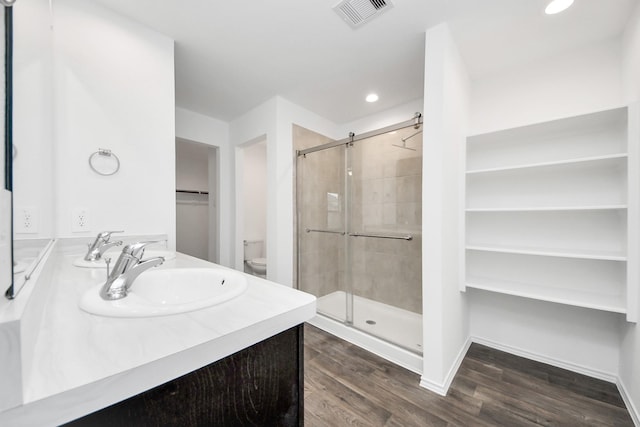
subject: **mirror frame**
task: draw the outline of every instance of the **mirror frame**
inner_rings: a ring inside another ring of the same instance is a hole
[[[13,131],[12,127],[13,109],[13,18],[13,10],[11,6],[13,2],[8,3],[3,0],[4,8],[4,100],[4,187],[3,191],[9,191],[11,200],[10,205],[9,218],[2,221],[9,221],[8,229],[10,230],[10,241],[13,242],[13,196],[12,192],[13,184]],[[13,276],[13,246],[12,242],[9,246],[10,255],[9,286],[5,294],[7,298],[11,299],[15,298]]]

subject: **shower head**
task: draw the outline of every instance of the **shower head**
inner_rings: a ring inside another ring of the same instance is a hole
[[[423,130],[418,130],[418,131],[406,137],[401,139],[402,143],[402,145],[396,144],[392,144],[393,146],[409,150],[416,151],[416,149],[409,147],[406,146],[406,141],[415,136],[423,132],[421,131]]]

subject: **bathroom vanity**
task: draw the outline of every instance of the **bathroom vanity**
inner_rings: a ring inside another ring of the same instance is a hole
[[[119,318],[93,315],[81,310],[78,303],[82,295],[105,280],[106,270],[74,267],[72,262],[82,253],[79,245],[58,240],[39,268],[37,281],[27,285],[18,299],[0,304],[0,320],[8,320],[7,305],[16,302],[20,305],[9,310],[16,316],[20,338],[11,353],[19,355],[20,373],[13,381],[14,388],[21,388],[22,402],[0,410],[0,425],[18,426],[73,425],[302,425],[303,378],[302,363],[303,336],[301,324],[315,315],[315,297],[253,276],[247,276],[248,286],[242,294],[222,304],[186,313],[157,317]],[[176,258],[153,270],[189,268],[226,269],[220,266],[178,253]]]
[[[303,378],[303,326],[299,325],[209,365],[121,402],[66,424],[70,427],[120,426],[125,425],[183,426],[209,425],[214,426],[302,426],[304,389]]]

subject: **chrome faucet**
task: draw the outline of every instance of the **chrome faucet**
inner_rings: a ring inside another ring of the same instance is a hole
[[[156,257],[145,260],[142,260],[145,247],[151,244],[162,243],[162,241],[148,241],[131,244],[124,247],[105,283],[100,290],[100,296],[106,300],[116,300],[126,297],[128,292],[134,281],[141,273],[153,267],[161,265],[164,261],[164,257]]]
[[[97,261],[101,259],[105,251],[110,248],[116,246],[120,245],[124,242],[120,241],[110,242],[111,235],[114,233],[122,233],[125,231],[103,231],[98,234],[93,244],[90,244],[87,253],[84,258],[85,261]]]

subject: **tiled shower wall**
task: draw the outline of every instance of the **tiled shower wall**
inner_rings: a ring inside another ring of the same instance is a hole
[[[295,227],[300,235],[298,241],[299,249],[300,289],[313,294],[319,297],[344,288],[344,284],[341,273],[344,269],[344,237],[338,234],[307,232],[305,228],[343,230],[344,208],[342,204],[344,200],[344,149],[340,147],[316,152],[297,159],[296,167],[297,203],[302,205],[297,207],[301,227]],[[293,125],[293,149],[300,150],[331,142],[331,139],[301,127]]]
[[[343,230],[345,203],[345,167],[344,148],[335,148],[308,154],[305,159],[298,159],[298,174],[303,174],[302,179],[298,179],[298,203],[301,203],[300,270],[301,289],[320,297],[337,290],[347,290],[345,252],[350,251],[351,283],[354,294],[418,313],[422,312],[421,272],[422,156],[421,134],[408,139],[404,145],[415,150],[402,149],[392,144],[403,145],[402,139],[417,132],[412,127],[357,142],[351,147],[349,171],[350,187],[350,231],[388,235],[412,235],[412,241],[388,239],[356,237],[345,238],[341,235],[303,232],[307,228],[332,229]],[[297,150],[329,142],[329,139],[294,125],[294,143]]]

